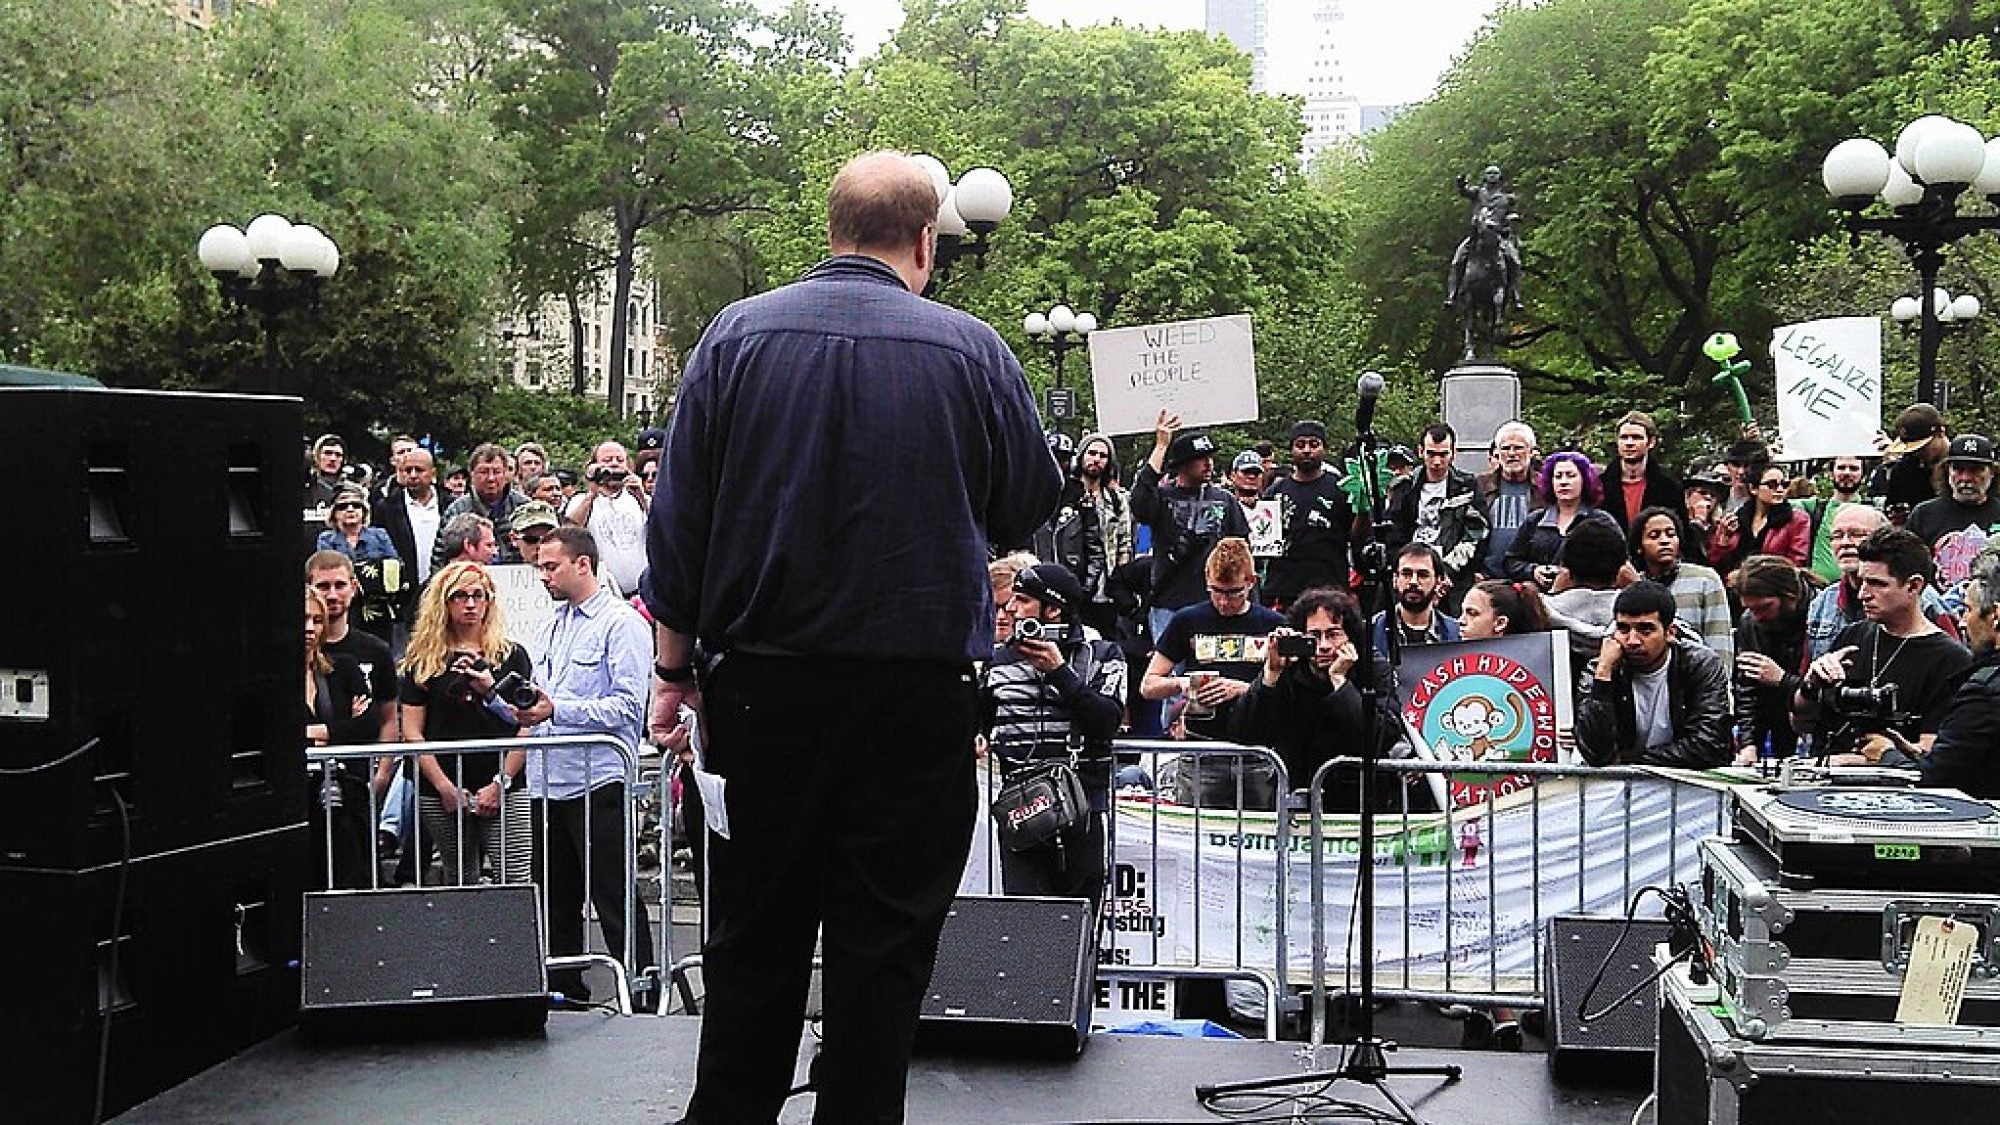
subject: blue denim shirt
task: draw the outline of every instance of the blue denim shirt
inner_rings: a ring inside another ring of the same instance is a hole
[[[1054,510],[1061,482],[1021,368],[993,328],[964,313],[913,294],[891,267],[869,256],[842,255],[821,263],[797,283],[738,302],[718,315],[688,359],[647,529],[650,569],[641,590],[654,617],[669,629],[699,637],[712,653],[745,647],[814,657],[923,660],[964,665],[991,657],[994,612],[987,569],[988,544],[1023,545]]]
[[[636,754],[645,724],[654,651],[652,632],[638,612],[603,587],[596,594],[577,605],[563,604],[541,634],[541,645],[535,668],[536,680],[554,702],[554,715],[532,731],[535,738],[582,734],[610,734]],[[608,748],[542,753],[531,741],[525,770],[531,796],[563,799],[581,796],[586,790],[625,778],[623,763]]]

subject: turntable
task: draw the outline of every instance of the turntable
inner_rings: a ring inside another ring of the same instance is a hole
[[[1833,786],[1809,788],[1758,788],[1737,790],[1735,820],[1739,837],[1754,842],[1778,864],[1780,883],[1793,889],[1818,887],[2000,891],[2000,809],[1950,789],[1893,789]]]

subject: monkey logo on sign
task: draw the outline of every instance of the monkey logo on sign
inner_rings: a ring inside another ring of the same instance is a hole
[[[1446,646],[1414,646],[1404,651],[1399,668],[1404,718],[1438,760],[1483,763],[1555,760],[1555,700],[1551,691],[1552,669],[1534,667],[1528,662],[1496,650],[1508,637]],[[1483,801],[1489,792],[1502,795],[1532,783],[1525,775],[1454,774],[1450,786],[1454,805],[1461,807]]]

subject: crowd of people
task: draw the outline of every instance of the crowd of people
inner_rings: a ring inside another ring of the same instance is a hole
[[[552,468],[541,446],[480,444],[440,483],[433,452],[399,436],[380,480],[354,471],[332,435],[310,447],[306,502],[327,524],[306,567],[305,737],[316,745],[427,742],[410,783],[447,881],[515,878],[518,856],[493,821],[525,805],[532,877],[546,884],[552,953],[579,948],[587,896],[613,950],[630,929],[647,957],[648,917],[625,909],[625,776],[615,755],[542,753],[546,736],[606,735],[636,754],[646,740],[726,783],[727,829],[706,837],[706,1008],[690,1121],[772,1120],[787,1094],[815,947],[823,958],[825,1033],[817,1089],[823,1118],[896,1121],[920,999],[975,821],[974,757],[986,754],[1006,779],[1066,763],[1082,796],[1058,830],[1002,857],[1007,893],[1103,896],[1106,824],[1120,735],[1213,739],[1270,748],[1294,785],[1356,749],[1371,695],[1384,707],[1381,752],[1400,738],[1385,650],[1550,631],[1576,656],[1574,754],[1585,764],[1711,767],[1806,751],[1835,762],[1913,765],[1927,782],[2000,797],[1992,728],[2000,722],[2000,580],[1994,443],[1977,434],[1948,435],[1937,410],[1912,406],[1870,455],[1835,458],[1819,483],[1751,435],[1669,472],[1653,418],[1626,414],[1608,451],[1543,450],[1525,422],[1498,427],[1483,472],[1459,468],[1458,433],[1441,422],[1385,452],[1378,491],[1342,472],[1321,422],[1296,420],[1285,443],[1227,452],[1165,411],[1129,478],[1108,435],[1044,433],[1017,362],[991,327],[921,296],[934,270],[937,192],[920,166],[896,153],[871,153],[845,165],[829,191],[829,257],[797,282],[725,309],[690,356],[669,431],[599,444],[579,474]],[[316,814],[331,823],[328,878],[346,886],[374,860],[375,828],[352,817],[394,785],[398,754],[328,778]],[[534,566],[559,611],[527,647],[503,619],[493,567]],[[1237,761],[1175,779],[1180,799],[1279,801],[1275,781]],[[1335,808],[1357,803],[1352,777],[1327,779]],[[1421,796],[1378,785],[1386,808]]]

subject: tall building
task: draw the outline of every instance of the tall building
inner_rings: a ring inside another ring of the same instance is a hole
[[[248,4],[265,4],[270,0],[150,0],[150,6],[157,8],[170,17],[186,27],[199,30],[207,30],[218,19],[227,17],[235,10]]]
[[[1251,90],[1261,92],[1266,89],[1266,62],[1267,0],[1205,0],[1205,30],[1210,34],[1223,36],[1240,49],[1250,54],[1253,65]]]
[[[1343,64],[1345,53],[1345,13],[1339,0],[1322,0],[1313,10],[1314,38],[1304,97],[1303,116],[1307,128],[1302,145],[1302,158],[1309,167],[1321,151],[1361,136],[1364,131],[1363,108],[1358,99],[1347,93]]]
[[[624,341],[612,340],[612,306],[609,294],[585,294],[582,310],[584,392],[593,399],[607,398],[606,372],[612,347],[623,347],[626,368],[624,402],[609,404],[627,416],[652,418],[665,401],[659,392],[661,377],[669,373],[661,365],[672,354],[661,343],[657,292],[642,255],[632,283]],[[497,333],[502,343],[500,358],[501,376],[531,390],[565,394],[575,388],[572,324],[566,300],[550,295],[530,316],[502,322]]]

